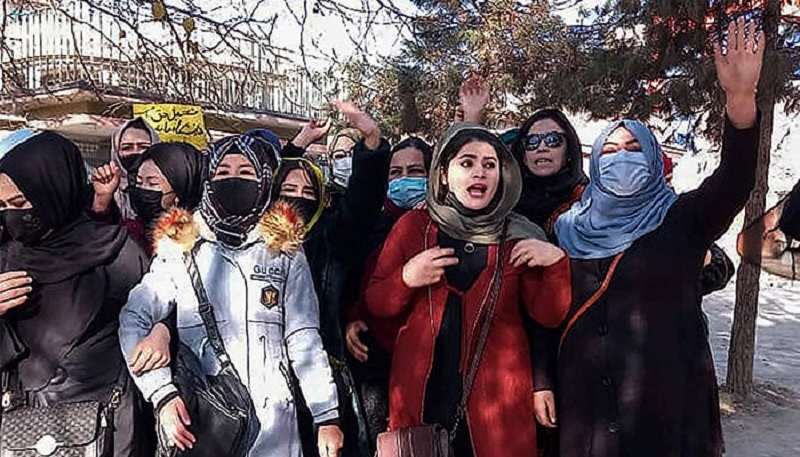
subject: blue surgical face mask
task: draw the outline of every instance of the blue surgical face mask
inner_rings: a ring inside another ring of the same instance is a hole
[[[425,199],[427,188],[427,178],[423,177],[401,177],[390,181],[387,194],[389,199],[397,206],[401,208],[408,209],[412,208]]]
[[[602,187],[619,197],[629,197],[644,189],[647,185],[651,177],[651,172],[648,160],[643,152],[622,150],[616,153],[603,155],[599,158],[600,183]]]

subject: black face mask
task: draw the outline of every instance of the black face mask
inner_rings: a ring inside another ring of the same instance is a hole
[[[149,227],[159,219],[164,209],[162,206],[163,192],[159,191],[137,188],[131,189],[130,194],[131,204],[135,212],[146,226]]]
[[[0,217],[4,231],[8,232],[8,237],[25,245],[34,245],[42,239],[47,233],[49,229],[37,212],[34,208],[20,210],[7,210],[0,212]]]
[[[218,209],[222,209],[227,215],[240,216],[245,216],[254,211],[259,195],[259,182],[251,180],[239,178],[228,178],[222,180],[210,182],[210,187],[214,195],[213,202]]]
[[[318,201],[300,197],[281,197],[280,199],[292,205],[298,212],[306,224],[308,224],[316,213],[319,205]]]
[[[129,155],[124,157],[120,157],[119,159],[122,166],[127,172],[132,173],[135,171],[139,163],[140,157],[141,159],[141,154],[136,154],[134,155]]]

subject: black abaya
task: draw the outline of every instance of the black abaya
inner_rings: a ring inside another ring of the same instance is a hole
[[[3,341],[14,341],[23,347],[22,353],[17,352],[15,361],[10,356],[1,368],[17,371],[22,389],[32,406],[91,400],[107,402],[113,388],[126,373],[117,334],[119,312],[131,289],[141,278],[150,263],[143,251],[129,239],[123,228],[91,221],[83,215],[89,190],[85,167],[77,147],[68,140],[54,133],[42,133],[11,150],[0,162],[0,172],[10,177],[30,203],[49,231],[43,238],[23,244],[16,241],[9,242],[0,263],[0,272],[25,271],[34,279],[34,291],[24,304],[5,315]],[[137,429],[144,423],[135,416],[136,391],[130,389],[123,396],[121,408],[115,412],[114,455],[135,455],[138,450],[147,453],[145,436]]]

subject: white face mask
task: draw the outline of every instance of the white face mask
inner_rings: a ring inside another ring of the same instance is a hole
[[[333,168],[332,172],[333,176],[333,181],[337,184],[343,187],[347,187],[350,177],[352,173],[352,157],[343,157],[345,158],[335,159],[333,163]]]

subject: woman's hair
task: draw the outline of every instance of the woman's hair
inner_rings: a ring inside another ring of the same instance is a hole
[[[518,162],[523,173],[530,173],[527,167],[525,160],[526,155],[525,142],[529,131],[536,122],[546,119],[550,119],[559,125],[565,132],[567,150],[566,153],[565,167],[576,158],[581,158],[581,146],[579,138],[574,128],[564,113],[556,109],[543,109],[536,112],[525,121],[521,126],[517,135],[511,146],[511,152]]]
[[[494,149],[496,153],[498,162],[498,167],[502,168],[503,162],[503,158],[502,149],[506,147],[496,136],[487,131],[475,129],[459,132],[454,138],[450,140],[441,152],[438,163],[435,165],[439,172],[436,179],[440,179],[446,172],[449,164],[463,147],[471,143],[482,142],[490,144]],[[442,184],[439,195],[435,196],[439,202],[443,202],[449,190],[448,186]],[[502,174],[500,177],[500,184],[498,187],[498,194],[502,188]]]
[[[314,163],[307,159],[288,159],[281,162],[281,164],[277,169],[273,179],[272,190],[272,199],[274,201],[280,198],[281,187],[292,171],[297,170],[301,170],[312,184],[316,198],[320,200],[324,198],[323,189],[324,191],[324,183],[317,179],[317,172],[312,168]]]
[[[433,147],[423,140],[417,137],[412,136],[405,139],[394,146],[389,154],[392,158],[398,151],[408,148],[413,148],[418,150],[422,153],[424,164],[426,171],[429,171],[431,166],[433,155]]]

